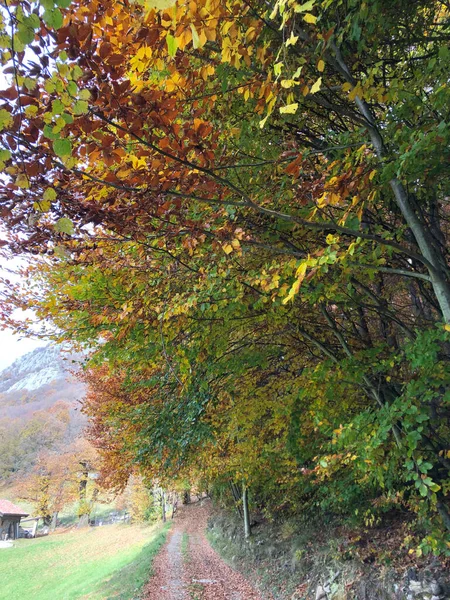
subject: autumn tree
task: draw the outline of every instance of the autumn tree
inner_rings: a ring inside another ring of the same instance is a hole
[[[448,340],[450,301],[448,262],[448,172],[444,169],[448,136],[448,9],[440,1],[336,1],[218,2],[73,3],[61,1],[41,9],[35,3],[9,2],[3,27],[3,59],[9,79],[0,113],[3,169],[2,216],[9,233],[4,252],[31,252],[45,257],[27,271],[29,287],[21,290],[6,280],[2,313],[9,323],[14,307],[31,307],[58,326],[62,337],[92,348],[92,391],[86,406],[111,485],[121,485],[136,463],[147,474],[176,477],[196,469],[254,490],[269,507],[308,502],[339,513],[384,494],[387,504],[394,498],[423,517],[433,535],[422,542],[424,550],[446,550],[442,522],[450,530],[448,502],[449,469]]]

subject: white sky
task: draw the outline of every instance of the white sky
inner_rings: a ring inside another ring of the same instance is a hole
[[[18,358],[26,353],[30,352],[38,347],[46,345],[48,342],[26,338],[21,339],[16,335],[15,335],[9,330],[0,330],[0,371],[1,371],[8,366]]]
[[[21,338],[13,333],[11,330],[0,330],[0,371],[4,369],[21,356],[41,346],[45,346],[48,342],[26,338]],[[6,263],[0,258],[0,273],[3,268],[9,267],[12,268],[20,263],[19,259],[15,259]],[[10,85],[10,80],[0,70],[0,90]],[[2,228],[0,231],[0,237],[6,238]],[[14,278],[8,274],[9,278],[12,279]]]
[[[45,346],[48,342],[42,340],[38,340],[30,338],[25,338],[15,334],[9,329],[2,330],[0,322],[0,372],[12,363],[18,358],[26,353],[30,352],[38,347]],[[18,268],[23,262],[19,258],[15,258],[9,261],[0,258],[0,274],[5,275],[11,280],[18,280],[18,276],[10,272],[7,272],[3,269],[11,269]],[[27,313],[23,313],[24,316],[31,316]]]

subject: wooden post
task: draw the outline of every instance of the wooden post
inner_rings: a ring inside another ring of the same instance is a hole
[[[39,518],[36,518],[33,525],[32,530],[32,537],[35,538],[36,536],[37,527],[38,527]]]

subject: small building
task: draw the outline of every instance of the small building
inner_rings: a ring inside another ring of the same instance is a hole
[[[19,526],[22,517],[26,517],[29,515],[8,500],[0,499],[0,540],[11,539],[18,539],[19,535]]]

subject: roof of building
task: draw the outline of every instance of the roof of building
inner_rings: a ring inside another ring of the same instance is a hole
[[[29,513],[25,513],[21,508],[9,501],[4,499],[0,499],[0,515],[5,515],[24,516],[28,516]]]

